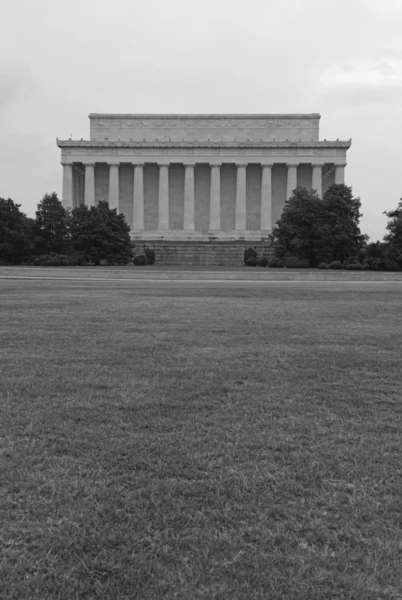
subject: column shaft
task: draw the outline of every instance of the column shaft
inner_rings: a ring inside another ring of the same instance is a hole
[[[322,165],[312,165],[312,189],[317,191],[318,196],[321,198],[322,196]]]
[[[210,200],[210,220],[209,229],[215,231],[220,231],[221,227],[220,205],[221,201],[220,196],[220,164],[211,165]]]
[[[62,163],[63,167],[63,182],[62,199],[62,203],[65,208],[73,208],[73,172],[72,165],[68,164]]]
[[[143,165],[136,164],[134,167],[134,181],[133,204],[133,229],[139,231],[144,231],[144,195],[143,172]]]
[[[264,231],[271,231],[272,227],[272,165],[262,164],[262,176],[261,199],[261,206],[260,229]]]
[[[185,167],[184,198],[184,230],[190,231],[194,231],[195,227],[195,199],[194,176],[194,164],[186,164]]]
[[[159,190],[158,213],[158,230],[169,230],[169,169],[168,165],[160,164],[159,167]]]
[[[109,164],[109,207],[112,209],[116,209],[119,213],[119,164]]]
[[[95,206],[95,170],[94,172],[95,164],[85,164],[85,204],[89,206]]]
[[[236,222],[235,229],[241,231],[246,231],[246,165],[242,164],[237,164],[237,174],[236,197]]]
[[[343,165],[335,165],[335,183],[338,184],[344,184],[345,182],[345,164],[341,164]]]
[[[286,200],[290,200],[289,199],[292,195],[293,191],[297,186],[297,165],[293,164],[288,164],[287,167],[287,193]]]

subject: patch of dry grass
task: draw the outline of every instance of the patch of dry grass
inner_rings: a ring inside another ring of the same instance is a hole
[[[4,599],[220,599],[402,599],[401,486],[402,417],[401,384],[402,377],[400,293],[394,284],[280,284],[113,283],[1,282],[0,516],[1,520],[0,577]]]

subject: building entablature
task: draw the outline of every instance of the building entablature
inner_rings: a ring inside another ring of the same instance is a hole
[[[330,148],[340,148],[349,149],[353,140],[339,141],[341,140],[331,141],[262,141],[241,141],[237,142],[215,141],[155,141],[149,142],[145,140],[141,142],[132,140],[128,141],[116,140],[118,141],[100,140],[96,141],[82,140],[62,140],[56,139],[58,147],[63,148],[223,148],[309,148],[313,149]]]

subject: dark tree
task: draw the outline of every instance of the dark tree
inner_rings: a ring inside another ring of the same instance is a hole
[[[118,214],[116,209],[110,209],[107,202],[99,202],[98,206],[90,206],[82,205],[73,209],[71,215],[67,218],[70,240],[73,253],[80,255],[85,261],[99,265],[101,260],[105,260],[109,264],[126,264],[131,256],[130,229],[123,214]]]
[[[395,209],[396,210],[383,212],[388,218],[388,222],[386,228],[388,233],[384,237],[384,241],[386,245],[386,249],[385,252],[388,257],[402,263],[402,198]]]
[[[36,213],[36,218],[34,227],[35,239],[35,252],[43,254],[49,254],[50,252],[61,253],[65,252],[67,249],[68,240],[66,219],[67,213],[56,193],[44,194],[43,199],[39,202]]]
[[[33,220],[28,218],[25,214],[20,211],[20,205],[15,203],[10,198],[6,199],[0,198],[0,261],[13,264],[19,264],[26,259],[30,259],[30,255],[33,245]]]
[[[320,248],[321,242],[320,229],[319,225],[323,218],[323,203],[317,195],[315,191],[309,191],[303,187],[299,187],[294,190],[290,199],[285,202],[284,209],[272,232],[273,243],[275,254],[278,258],[292,256],[302,259],[306,259],[313,265],[317,264],[321,261],[316,251]]]
[[[324,210],[323,213],[323,218],[320,224],[321,247],[318,252],[320,256],[321,260],[328,262],[337,260],[344,261],[349,257],[358,255],[369,238],[362,234],[359,226],[359,222],[362,215],[360,211],[361,205],[360,198],[353,197],[352,188],[342,184],[334,184],[329,187],[324,194],[323,199]]]
[[[361,201],[353,197],[351,189],[343,184],[334,184],[327,189],[322,200],[317,195],[315,191],[299,187],[293,193],[291,198],[286,202],[281,217],[274,228],[272,234],[275,252],[276,256],[280,258],[294,256],[300,259],[307,259],[313,267],[322,262],[343,261],[348,257],[357,255],[368,238],[360,233],[359,222]]]

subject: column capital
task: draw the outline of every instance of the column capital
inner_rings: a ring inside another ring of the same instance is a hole
[[[311,163],[312,168],[322,168],[323,166],[323,164],[321,163]]]
[[[341,167],[345,168],[347,165],[347,163],[345,162],[336,163],[338,162],[334,163],[335,167]]]
[[[64,167],[72,167],[73,165],[73,163],[71,162],[61,161],[60,165],[61,164]]]
[[[157,165],[160,167],[169,167],[171,163],[169,162],[157,162]]]
[[[242,167],[246,168],[248,166],[248,162],[238,161],[237,160],[235,164],[237,168],[241,168]]]
[[[209,164],[212,169],[212,167],[216,167],[220,168],[221,167],[223,163],[221,162],[210,162]]]
[[[189,167],[193,167],[194,169],[195,165],[195,161],[187,161],[183,163],[183,165],[185,168]]]
[[[95,166],[95,162],[83,162],[85,168],[86,167],[93,167]]]
[[[291,162],[287,162],[286,165],[289,168],[295,167],[296,169],[299,165],[299,162],[295,163]]]
[[[261,163],[261,167],[264,168],[272,168],[274,164],[273,162],[263,162],[265,163]]]
[[[137,160],[135,161],[131,161],[131,164],[135,167],[143,167],[145,163],[144,162],[144,161]]]
[[[113,167],[114,166],[119,167],[120,165],[120,161],[116,162],[112,162],[108,161],[107,163],[109,167]]]

